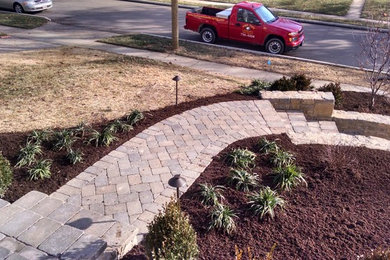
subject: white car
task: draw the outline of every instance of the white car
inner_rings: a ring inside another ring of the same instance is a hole
[[[32,12],[36,12],[45,10],[51,8],[53,5],[52,0],[0,0],[0,8],[8,9],[12,9],[13,10],[17,13]]]

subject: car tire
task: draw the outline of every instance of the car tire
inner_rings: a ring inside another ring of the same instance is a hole
[[[271,38],[271,39],[267,41],[266,46],[266,51],[272,54],[282,54],[284,51],[285,47],[283,41],[277,38]]]
[[[209,27],[202,29],[200,33],[201,37],[203,42],[213,44],[211,43],[215,43],[217,38],[215,31],[211,28],[207,28]]]
[[[16,3],[14,5],[14,11],[17,13],[24,13],[24,9],[23,8],[20,4]]]

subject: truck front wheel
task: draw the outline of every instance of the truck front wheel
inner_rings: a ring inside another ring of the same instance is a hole
[[[200,34],[203,41],[210,44],[215,43],[216,39],[216,34],[214,30],[210,28],[205,28],[201,30]]]
[[[284,45],[283,41],[277,38],[271,38],[266,44],[266,51],[273,54],[282,54],[284,51],[285,46]]]

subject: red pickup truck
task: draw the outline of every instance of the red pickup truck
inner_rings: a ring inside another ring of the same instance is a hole
[[[275,54],[281,54],[286,51],[297,48],[303,44],[304,38],[303,27],[298,23],[288,19],[275,16],[272,12],[261,3],[241,2],[228,9],[220,9],[208,7],[204,7],[187,12],[186,17],[186,24],[184,28],[192,31],[199,32],[203,41],[207,43],[213,43],[219,38],[227,39],[236,41],[265,46],[266,51]]]

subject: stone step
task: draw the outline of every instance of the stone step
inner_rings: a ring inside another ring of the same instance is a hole
[[[32,191],[22,197],[13,203],[0,208],[0,232],[8,238],[17,239],[19,242],[36,249],[40,252],[63,259],[96,259],[103,254],[108,255],[113,259],[127,249],[128,251],[128,244],[134,245],[137,232],[136,228],[129,225],[125,225],[112,218],[103,215],[86,209],[40,192]]]
[[[296,133],[306,133],[304,132],[317,133],[323,132],[332,133],[339,133],[336,123],[333,121],[308,121],[305,116],[303,112],[290,110],[288,111],[278,111],[278,114],[285,126],[288,131],[292,131]]]

